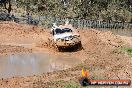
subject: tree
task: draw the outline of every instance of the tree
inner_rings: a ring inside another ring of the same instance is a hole
[[[12,9],[11,0],[0,0],[0,3],[4,5],[4,7],[8,12],[9,13],[10,13]],[[8,4],[8,8],[7,6]]]

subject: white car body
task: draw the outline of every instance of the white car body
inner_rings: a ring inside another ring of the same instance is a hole
[[[57,47],[67,47],[76,46],[76,45],[81,43],[80,35],[74,30],[72,26],[67,24],[63,26],[64,25],[60,25],[59,27],[54,24],[54,25],[51,30],[51,31],[53,35],[53,40]],[[65,30],[68,32],[60,33],[56,33],[56,30],[65,31]]]

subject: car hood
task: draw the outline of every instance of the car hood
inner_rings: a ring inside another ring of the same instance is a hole
[[[76,33],[64,33],[62,34],[54,35],[54,39],[57,40],[55,39],[61,38],[61,39],[65,37],[73,36],[76,35],[80,35]]]

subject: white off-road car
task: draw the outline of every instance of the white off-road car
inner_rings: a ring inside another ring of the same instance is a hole
[[[53,36],[52,38],[53,38],[54,45],[56,46],[59,51],[64,49],[65,48],[70,48],[68,47],[72,48],[76,48],[74,47],[79,48],[81,47],[81,41],[80,36],[75,30],[72,26],[72,25],[67,22],[66,21],[65,25],[56,26],[56,24],[54,23],[52,28],[51,31],[51,32]]]

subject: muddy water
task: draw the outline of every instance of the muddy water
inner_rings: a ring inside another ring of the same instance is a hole
[[[64,69],[69,68],[74,65],[79,64],[81,61],[79,59],[70,57],[71,58],[64,56],[57,56],[51,55],[47,53],[33,53],[31,54],[20,54],[14,55],[0,56],[0,78],[7,78],[17,76],[25,76],[36,75],[48,72],[51,72],[56,70],[60,70]]]

